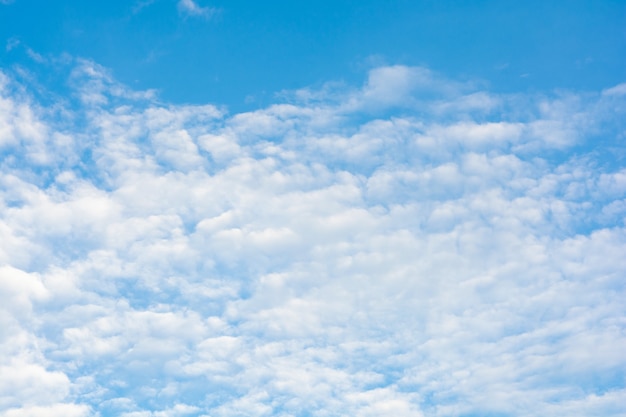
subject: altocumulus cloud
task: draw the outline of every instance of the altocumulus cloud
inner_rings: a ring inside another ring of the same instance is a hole
[[[624,84],[599,92],[562,92],[551,94],[495,94],[474,85],[449,80],[424,68],[394,66],[372,69],[362,88],[329,86],[284,93],[279,104],[236,115],[214,106],[164,105],[154,93],[131,91],[91,61],[72,60],[66,73],[70,91],[57,94],[10,71],[0,74],[0,414],[4,416],[110,416],[141,417],[198,416],[619,416],[626,401],[625,373],[626,171],[623,167],[626,100]]]

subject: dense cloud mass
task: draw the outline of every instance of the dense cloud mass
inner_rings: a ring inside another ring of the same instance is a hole
[[[103,69],[90,61],[70,60],[69,92],[56,94],[27,74],[8,70],[0,75],[0,416],[121,416],[126,417],[221,416],[623,416],[626,399],[626,293],[626,180],[625,157],[626,84],[598,92],[494,94],[479,83],[456,82],[422,68],[395,66],[374,68],[361,88],[332,84],[280,94],[280,104],[234,115],[216,106],[168,105],[153,92],[136,92],[118,83]]]

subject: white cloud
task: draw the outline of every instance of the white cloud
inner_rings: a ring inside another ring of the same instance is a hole
[[[602,93],[604,95],[622,95],[626,94],[626,83],[622,83],[613,87],[603,90]]]
[[[65,374],[58,372],[49,372],[42,367],[31,363],[18,362],[10,365],[0,367],[2,377],[0,377],[0,388],[2,388],[2,396],[0,401],[0,407],[14,407],[23,404],[28,404],[37,403],[42,404],[53,403],[64,398],[67,394],[69,390],[69,380]]]
[[[55,404],[55,405],[43,407],[41,406],[35,406],[16,409],[10,409],[0,414],[3,417],[86,417],[92,415],[89,407],[83,405],[69,404]]]
[[[188,15],[195,16],[202,16],[208,18],[212,16],[217,12],[217,8],[207,7],[203,7],[199,5],[193,0],[178,0],[178,8],[180,12]]]
[[[624,107],[619,94],[498,95],[453,82],[425,69],[399,66],[376,68],[361,89],[301,91],[292,102],[231,116],[212,106],[164,106],[150,93],[132,92],[91,61],[78,61],[70,78],[81,106],[50,113],[8,74],[0,78],[0,234],[0,368],[0,415],[232,416],[237,415],[452,415],[497,413],[511,415],[619,415],[624,399],[624,300],[626,192],[624,172],[598,149],[618,145]],[[611,139],[596,146],[598,132]]]

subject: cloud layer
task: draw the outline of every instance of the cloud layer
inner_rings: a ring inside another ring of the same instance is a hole
[[[329,86],[284,93],[280,104],[233,116],[215,106],[164,105],[152,92],[135,92],[118,83],[99,65],[81,60],[70,63],[69,93],[60,98],[11,72],[0,73],[0,350],[0,416],[383,416],[619,416],[626,401],[625,334],[626,171],[623,167],[626,100],[624,84],[599,92],[562,92],[550,94],[494,94],[474,84],[452,81],[423,68],[394,66],[372,69],[362,88]]]

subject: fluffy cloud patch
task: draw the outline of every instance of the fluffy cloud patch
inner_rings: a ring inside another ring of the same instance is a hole
[[[551,95],[499,95],[447,79],[426,69],[397,66],[372,69],[364,86],[347,91],[328,86],[319,91],[301,90],[288,97],[290,102],[231,116],[215,106],[160,105],[153,93],[131,92],[94,63],[76,60],[69,76],[72,92],[53,111],[35,99],[28,84],[5,72],[0,79],[0,306],[2,317],[0,415],[259,416],[314,415],[318,416],[573,415],[619,416],[625,399],[624,275],[626,271],[626,177],[621,164],[625,108],[620,86],[597,93],[568,92]]]

